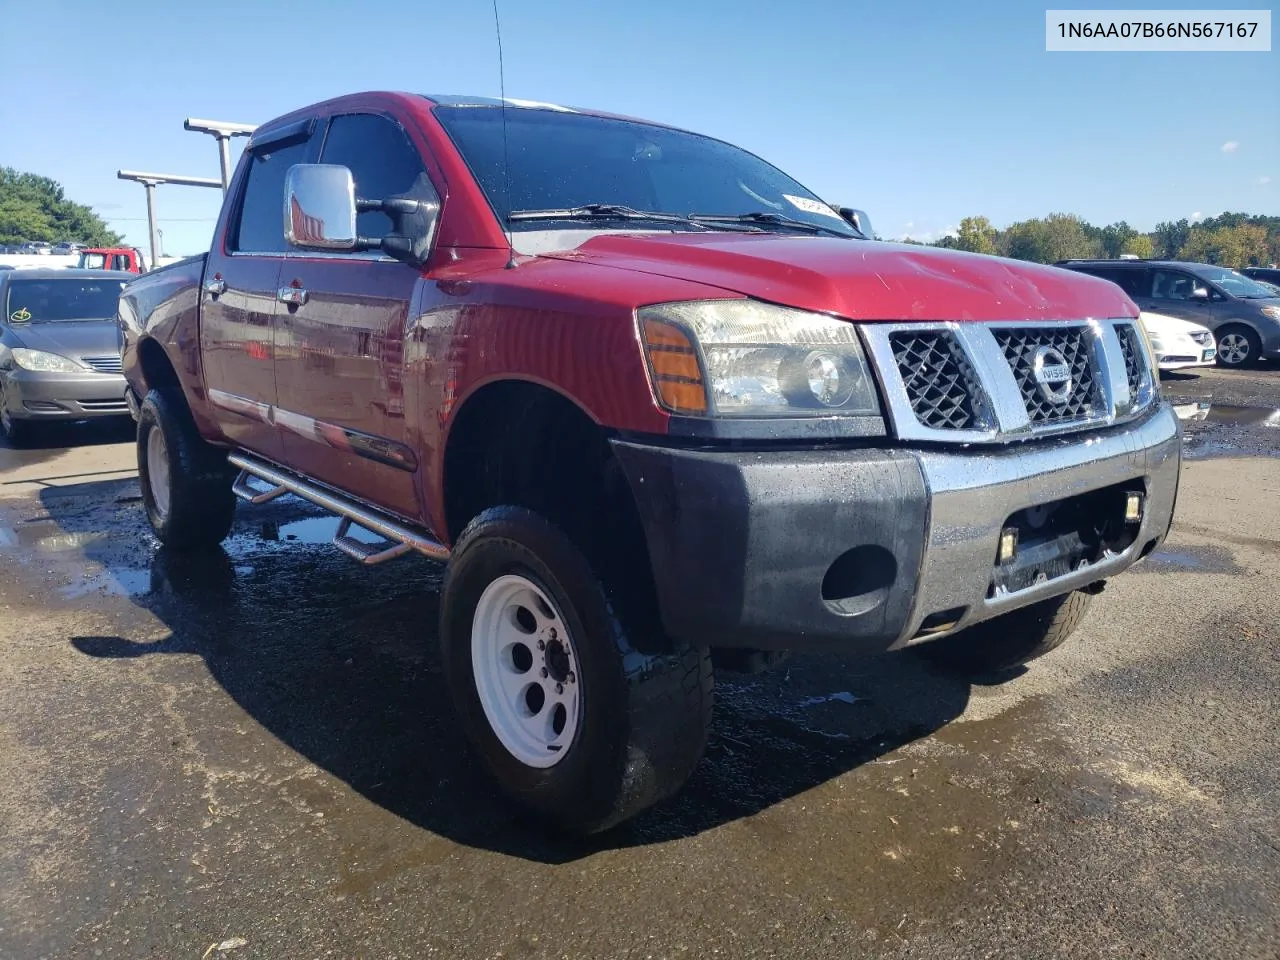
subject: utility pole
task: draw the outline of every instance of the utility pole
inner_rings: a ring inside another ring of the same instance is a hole
[[[117,175],[119,179],[142,183],[146,191],[151,260],[151,270],[158,266],[160,247],[155,209],[155,188],[162,184],[169,184],[216,188],[224,187],[223,183],[216,179],[151,173],[134,171],[119,170]]]

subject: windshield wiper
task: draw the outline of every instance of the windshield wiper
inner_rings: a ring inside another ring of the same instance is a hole
[[[797,229],[814,234],[821,233],[840,237],[846,239],[854,239],[855,235],[850,232],[785,216],[780,214],[757,211],[735,215],[691,214],[688,219],[700,223],[725,224],[739,223],[743,224],[780,226],[790,229]]]
[[[623,205],[593,203],[568,208],[512,211],[508,216],[508,221],[565,220],[629,220],[662,223],[677,223],[705,230],[720,229],[735,229],[731,224],[707,223],[698,222],[692,218],[664,212],[639,210]]]

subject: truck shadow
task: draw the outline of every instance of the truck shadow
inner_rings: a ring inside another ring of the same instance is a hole
[[[459,843],[548,863],[568,862],[596,851],[688,837],[755,813],[842,775],[937,729],[964,712],[970,683],[937,671],[917,656],[905,653],[849,662],[837,657],[798,657],[763,675],[718,677],[716,716],[705,759],[680,795],[622,827],[586,842],[556,838],[513,817],[471,757],[454,722],[439,664],[435,633],[441,566],[410,559],[363,569],[326,546],[334,520],[302,504],[284,502],[241,514],[225,550],[196,560],[153,550],[137,503],[115,508],[109,540],[91,540],[84,550],[127,595],[166,625],[170,636],[152,643],[115,635],[73,637],[70,642],[84,655],[109,659],[187,654],[200,656],[214,680],[267,732],[371,801],[416,825]],[[42,495],[47,512],[69,533],[104,528],[104,515],[66,488]],[[207,722],[219,723],[217,703],[209,705]]]

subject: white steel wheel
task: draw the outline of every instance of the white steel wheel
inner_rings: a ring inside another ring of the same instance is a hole
[[[1218,342],[1219,353],[1225,363],[1229,365],[1241,365],[1250,358],[1251,345],[1247,337],[1241,333],[1233,331],[1224,335]]]
[[[149,430],[146,447],[148,486],[157,512],[164,518],[169,514],[171,499],[171,481],[168,451],[163,433],[158,424]]]
[[[546,593],[527,577],[507,573],[487,584],[476,606],[471,629],[471,654],[473,673],[480,704],[494,734],[513,757],[529,767],[548,769],[564,759],[575,740],[583,707],[577,655],[566,621]]]

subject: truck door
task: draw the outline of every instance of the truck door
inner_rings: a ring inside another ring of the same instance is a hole
[[[225,436],[236,444],[274,460],[284,459],[283,445],[271,414],[276,401],[275,357],[275,321],[280,273],[286,248],[281,201],[288,167],[311,159],[312,142],[310,125],[293,125],[249,142],[246,174],[239,181],[235,208],[229,211],[224,238],[209,254],[201,297],[200,345],[211,407]]]
[[[403,349],[410,302],[420,275],[417,269],[374,252],[321,254],[295,250],[286,255],[279,285],[296,301],[279,308],[276,363],[278,403],[277,422],[282,430],[287,462],[301,472],[412,519],[421,516],[415,481],[416,460],[408,443],[403,375]],[[379,199],[408,194],[431,200],[435,195],[420,154],[395,118],[372,114],[347,114],[331,118],[319,162],[347,166],[352,172],[358,198]],[[357,233],[363,237],[382,237],[391,229],[390,219],[378,211],[360,213]]]

